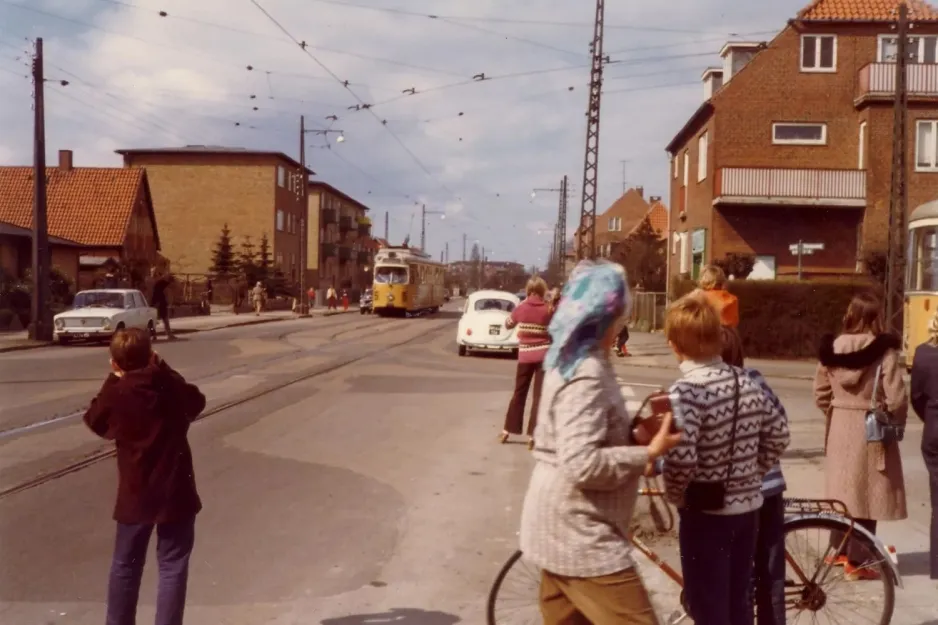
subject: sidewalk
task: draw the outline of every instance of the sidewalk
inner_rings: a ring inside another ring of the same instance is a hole
[[[258,316],[252,313],[243,313],[236,315],[230,312],[215,312],[211,315],[207,316],[184,317],[171,319],[171,326],[175,334],[187,334],[268,323],[289,320],[298,318],[296,314],[289,310],[266,312]],[[54,344],[42,341],[33,341],[28,338],[28,334],[25,330],[20,332],[0,333],[0,353],[38,348]],[[310,317],[319,317],[358,312],[358,307],[347,310],[328,311],[324,308],[317,308],[310,312]],[[160,337],[164,336],[160,323]]]

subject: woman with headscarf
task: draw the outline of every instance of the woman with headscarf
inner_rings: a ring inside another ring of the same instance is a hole
[[[641,476],[652,468],[654,461],[679,442],[680,434],[670,434],[672,415],[666,415],[659,431],[647,447],[633,444],[630,419],[609,357],[626,316],[629,300],[624,270],[618,265],[604,262],[596,264],[587,261],[578,265],[568,281],[548,329],[552,342],[544,361],[545,379],[533,454],[536,462],[523,506],[520,537],[525,558],[542,568],[540,606],[544,624],[591,623],[598,625],[657,624],[657,620],[644,585],[635,568],[628,532]]]
[[[911,390],[910,397],[913,408],[918,416],[924,421],[921,449],[929,476],[931,508],[930,551],[930,578],[938,581],[938,311],[929,322],[929,340],[917,348],[914,355],[910,381]]]

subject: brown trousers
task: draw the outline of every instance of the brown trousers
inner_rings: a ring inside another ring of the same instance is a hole
[[[658,621],[649,597],[640,577],[633,567],[614,574],[591,578],[577,578],[565,577],[542,571],[540,591],[540,607],[544,625],[658,625]]]
[[[518,363],[516,373],[515,389],[506,414],[504,430],[512,434],[518,435],[522,433],[526,400],[532,381],[534,386],[531,409],[528,424],[527,435],[532,436],[536,426],[539,403],[544,376],[543,363]]]

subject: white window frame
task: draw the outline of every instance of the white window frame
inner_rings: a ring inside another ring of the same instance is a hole
[[[285,187],[286,181],[286,169],[282,166],[277,166],[277,185],[282,188]]]
[[[858,169],[863,171],[866,167],[866,141],[867,121],[862,121],[859,126],[858,149]]]
[[[938,172],[938,120],[917,120],[915,128],[915,149],[914,153],[915,163],[915,172]],[[930,164],[925,166],[919,165],[919,153],[920,149],[919,142],[919,128],[926,124],[930,125],[932,129],[932,138],[931,145],[929,150]]]
[[[800,71],[806,73],[836,73],[838,62],[838,39],[837,35],[832,34],[813,33],[801,35],[799,50],[799,63]],[[821,47],[820,40],[827,38],[833,39],[833,50],[832,67],[828,68],[820,67]],[[804,66],[804,54],[805,40],[808,38],[818,39],[815,51],[814,65],[810,67]]]
[[[687,187],[689,183],[689,151],[685,149],[683,156],[683,186]]]
[[[285,213],[283,210],[278,209],[276,212],[276,230],[282,232],[284,231]]]
[[[915,51],[915,58],[908,61],[915,64],[924,64],[926,45],[930,40],[935,49],[935,62],[930,64],[934,64],[938,63],[938,35],[929,34],[923,35],[909,35],[910,43],[917,39],[918,47]],[[884,42],[888,40],[897,41],[897,35],[891,34],[879,34],[877,40],[877,63],[895,63],[896,59],[888,60],[884,60],[883,49]]]
[[[679,174],[679,162],[680,160],[679,155],[673,155],[672,160],[673,178],[678,180]]]
[[[772,125],[772,141],[773,145],[803,145],[814,146],[827,145],[827,124],[822,122],[774,122]],[[822,128],[822,135],[821,139],[817,141],[813,140],[797,140],[777,139],[776,134],[776,128],[781,127],[796,127],[799,126],[818,126]]]
[[[697,183],[704,181],[707,177],[708,157],[708,132],[704,132],[698,139]]]

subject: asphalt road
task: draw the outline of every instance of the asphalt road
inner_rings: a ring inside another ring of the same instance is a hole
[[[495,573],[516,546],[520,503],[532,465],[526,446],[495,444],[512,386],[515,362],[500,357],[457,357],[454,342],[456,313],[445,311],[439,315],[407,320],[389,320],[349,315],[208,332],[157,346],[163,356],[201,386],[209,399],[209,414],[191,430],[198,485],[206,507],[198,519],[187,615],[189,625],[349,625],[391,623],[399,625],[483,624],[485,597]],[[103,620],[105,590],[114,532],[110,514],[117,480],[112,458],[69,473],[61,470],[108,450],[73,417],[38,426],[53,417],[66,416],[85,405],[107,372],[107,352],[100,347],[48,348],[0,355],[0,465],[0,515],[0,623],[15,625],[99,625]],[[935,625],[935,589],[921,572],[925,490],[921,490],[923,470],[909,442],[907,469],[912,520],[883,529],[900,550],[908,589],[900,593],[896,625]],[[775,383],[793,418],[796,441],[786,465],[791,495],[811,495],[818,482],[818,428],[806,381],[780,380]],[[621,378],[633,384],[667,384],[674,374],[666,370],[621,367]],[[645,574],[663,611],[676,606],[677,588],[650,569]],[[152,567],[144,577],[139,623],[152,622],[155,575]],[[665,540],[655,544],[673,562],[673,547]]]

